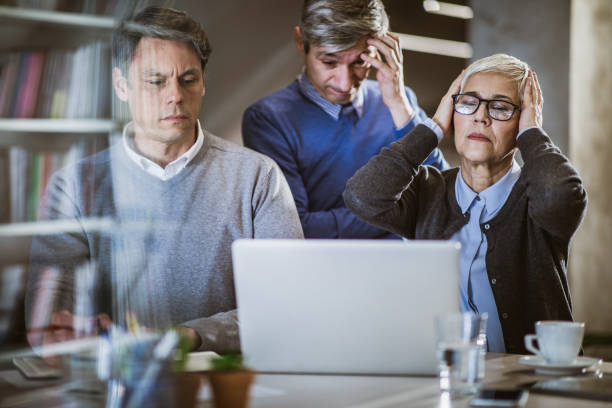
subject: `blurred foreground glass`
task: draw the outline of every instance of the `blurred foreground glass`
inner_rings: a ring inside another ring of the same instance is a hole
[[[437,350],[439,369],[440,391],[463,395],[477,393],[484,377],[484,360],[486,349],[486,328],[487,314],[478,315],[473,313],[458,313],[436,316]]]
[[[117,330],[112,330],[109,338],[102,342],[99,350],[98,371],[99,377],[107,381],[106,408],[139,407],[194,407],[197,402],[197,395],[200,387],[201,377],[193,373],[182,372],[175,358],[179,339],[178,334],[173,331],[169,331],[164,334],[156,333],[142,333],[138,334],[122,333]]]

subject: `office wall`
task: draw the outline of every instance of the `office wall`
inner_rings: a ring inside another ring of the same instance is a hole
[[[609,163],[612,156],[612,30],[612,2],[608,0],[573,0],[572,5],[571,67],[570,144],[570,154],[580,173],[588,193],[588,210],[582,225],[575,238],[570,266],[576,313],[577,319],[585,320],[590,330],[612,332],[612,295],[612,275],[610,267],[610,250],[612,246],[612,185],[609,174]]]
[[[179,0],[172,2],[176,8],[187,11],[195,18],[203,24],[209,36],[213,50],[207,70],[206,89],[201,117],[205,126],[212,132],[226,139],[242,144],[240,127],[242,114],[248,106],[263,96],[289,84],[300,71],[302,63],[293,43],[293,27],[298,24],[302,2],[298,0],[233,0],[229,1],[209,0],[194,1]]]
[[[530,1],[526,0],[510,1],[500,0],[488,1],[476,0],[471,2],[475,18],[470,22],[469,39],[474,49],[474,60],[499,52],[510,54],[527,62],[537,73],[545,100],[543,113],[545,129],[560,148],[567,153],[568,149],[569,105],[569,72],[570,0],[546,0]]]

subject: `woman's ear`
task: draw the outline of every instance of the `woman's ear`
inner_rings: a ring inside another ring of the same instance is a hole
[[[126,78],[122,74],[121,70],[117,67],[115,67],[112,72],[112,76],[113,86],[116,94],[118,98],[122,101],[126,102],[128,99],[128,83]]]

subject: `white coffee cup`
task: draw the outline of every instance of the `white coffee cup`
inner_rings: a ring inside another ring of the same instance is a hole
[[[542,357],[549,364],[571,364],[575,362],[581,346],[584,333],[584,322],[558,321],[539,321],[535,323],[536,334],[530,334],[525,336],[524,341],[526,349],[533,353]],[[539,348],[534,347],[534,340],[538,339]]]

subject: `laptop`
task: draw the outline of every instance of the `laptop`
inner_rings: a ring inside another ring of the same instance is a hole
[[[232,253],[242,352],[247,366],[262,372],[369,374],[398,374],[437,375],[434,315],[459,311],[459,243],[448,241],[321,240],[293,240],[259,239],[234,241]]]

